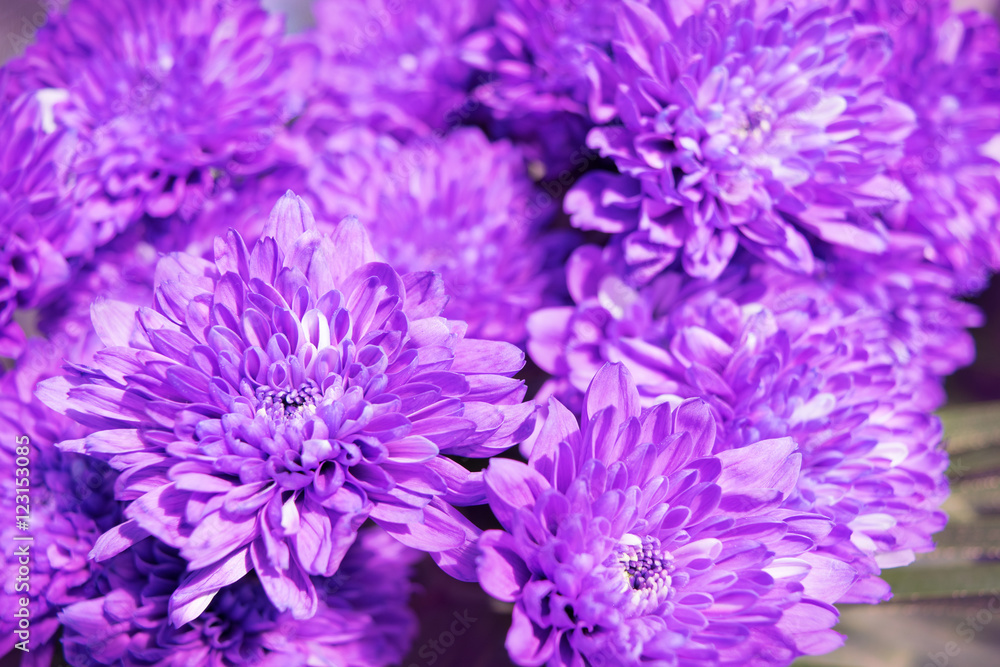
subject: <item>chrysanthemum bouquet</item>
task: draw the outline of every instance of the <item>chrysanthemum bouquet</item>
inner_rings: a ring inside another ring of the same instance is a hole
[[[991,17],[951,10],[945,1],[843,0],[315,0],[311,27],[295,32],[256,0],[72,0],[51,3],[32,44],[0,69],[0,440],[3,596],[0,647],[28,665],[371,667],[438,662],[441,652],[411,646],[434,597],[414,583],[414,571],[433,567],[492,601],[507,641],[479,648],[518,665],[547,667],[781,665],[840,647],[837,603],[880,603],[893,595],[881,572],[910,564],[946,524],[947,464],[938,417],[944,378],[971,361],[979,311],[959,299],[982,289],[1000,262],[1000,38]],[[449,664],[484,664],[467,654]],[[453,633],[470,623],[456,612]]]

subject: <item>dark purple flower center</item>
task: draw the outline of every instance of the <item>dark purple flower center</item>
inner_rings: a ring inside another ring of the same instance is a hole
[[[672,581],[671,574],[675,568],[672,556],[661,549],[659,541],[655,538],[646,536],[640,545],[630,544],[624,544],[620,546],[618,554],[618,562],[623,568],[631,588],[636,591],[653,593],[660,598],[665,597],[669,593]]]
[[[745,112],[745,120],[742,132],[736,133],[743,139],[752,138],[758,143],[763,143],[766,134],[772,130],[772,122],[774,119],[773,111],[768,107],[759,103]]]
[[[276,390],[266,386],[258,388],[257,396],[269,417],[274,420],[283,420],[303,415],[309,407],[314,406],[317,398],[321,393],[315,382],[308,378],[299,387],[289,390]]]

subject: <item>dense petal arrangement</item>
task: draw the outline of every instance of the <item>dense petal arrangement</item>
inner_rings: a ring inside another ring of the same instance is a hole
[[[71,278],[75,259],[93,251],[95,241],[91,229],[80,222],[66,198],[69,192],[61,162],[69,144],[63,132],[45,133],[42,107],[32,95],[22,95],[9,102],[1,99],[7,78],[0,72],[0,157],[0,355],[13,357],[24,336],[18,327],[10,323],[16,309],[38,307]]]
[[[252,573],[220,592],[202,615],[186,624],[175,628],[168,619],[169,597],[184,576],[186,563],[176,550],[149,538],[113,559],[104,572],[105,595],[70,605],[59,617],[65,627],[64,645],[68,663],[80,667],[98,664],[132,667],[151,665],[166,667],[209,667],[339,665],[347,667],[385,667],[399,662],[416,632],[416,617],[406,606],[412,587],[408,578],[416,554],[377,529],[364,530],[347,554],[336,578],[316,581],[321,596],[317,614],[306,622],[277,611]]]
[[[935,0],[918,4],[911,12],[902,12],[887,0],[858,3],[864,21],[888,28],[886,37],[892,42],[892,58],[885,70],[887,92],[915,110],[918,129],[907,139],[905,157],[893,166],[893,171],[911,193],[912,199],[895,208],[887,217],[891,225],[929,238],[932,246],[924,253],[935,262],[951,268],[959,278],[958,290],[966,292],[982,289],[990,273],[1000,267],[1000,229],[996,221],[1000,211],[1000,189],[997,138],[1000,134],[1000,37],[995,20],[977,12],[952,13],[947,2]]]
[[[600,122],[616,121],[590,131],[588,144],[613,160],[620,174],[599,171],[586,175],[567,197],[566,206],[576,226],[617,235],[636,278],[646,281],[677,259],[690,276],[718,278],[740,246],[772,262],[806,273],[814,269],[813,244],[823,242],[878,254],[886,249],[885,227],[875,214],[879,209],[906,197],[905,189],[886,175],[886,163],[901,152],[903,141],[913,129],[913,110],[883,94],[881,75],[889,50],[875,48],[863,26],[857,26],[844,4],[768,5],[712,2],[680,22],[665,2],[648,7],[626,1],[611,61],[598,52],[594,56],[600,98],[592,102],[591,114]]]
[[[506,141],[492,143],[477,129],[460,129],[437,142],[406,144],[365,131],[344,131],[329,138],[320,154],[323,166],[310,172],[310,187],[332,220],[350,214],[371,222],[366,224],[375,250],[400,271],[432,270],[441,274],[449,300],[442,315],[468,323],[470,336],[521,343],[525,338],[524,320],[542,304],[543,295],[556,280],[551,267],[566,255],[564,237],[540,234],[554,210],[528,178],[523,154]]]
[[[948,291],[934,284],[939,272],[928,266],[924,286],[912,272],[902,284],[891,266],[874,277],[883,279],[882,286],[860,271],[855,278],[867,288],[852,290],[850,280],[809,281],[759,263],[747,271],[730,270],[720,282],[706,283],[667,274],[640,291],[630,288],[610,268],[599,250],[583,247],[571,261],[571,291],[581,299],[579,307],[543,310],[532,317],[529,348],[535,361],[561,379],[551,389],[576,397],[606,360],[621,361],[634,372],[646,405],[700,396],[710,404],[723,433],[720,448],[738,449],[764,438],[792,437],[804,457],[795,495],[788,506],[824,513],[850,536],[850,546],[838,540],[822,546],[869,574],[911,561],[914,553],[932,548],[931,535],[945,525],[939,506],[948,492],[939,422],[929,414],[943,400],[936,371],[950,372],[970,359],[972,344],[962,327],[976,324],[976,313],[965,305],[947,300]],[[870,577],[860,582],[842,601],[877,601],[888,589]],[[897,303],[895,312],[880,298],[904,293],[919,301],[921,288],[931,295],[916,319],[908,302]]]
[[[863,315],[825,321],[823,303],[808,295],[798,295],[783,303],[785,311],[748,313],[737,319],[738,307],[731,301],[706,302],[684,314],[672,342],[673,353],[684,367],[686,381],[678,394],[704,396],[723,417],[729,446],[738,448],[763,437],[793,437],[803,455],[802,471],[797,486],[802,497],[791,504],[823,513],[850,532],[850,548],[840,541],[825,545],[842,559],[868,563],[869,573],[913,562],[914,553],[933,549],[931,534],[944,527],[945,517],[939,508],[947,494],[947,457],[941,444],[941,425],[920,402],[941,395],[935,380],[913,381],[904,364],[881,348],[877,331],[870,331]],[[873,602],[888,596],[888,586],[877,580],[862,580],[841,602]],[[794,322],[805,312],[813,316],[807,321]],[[725,325],[716,325],[728,316],[734,318]]]
[[[282,18],[266,13],[256,0],[238,0],[222,3],[211,0],[151,0],[139,6],[126,0],[72,0],[64,12],[53,14],[24,56],[6,65],[17,90],[45,90],[55,126],[72,129],[78,141],[69,163],[75,178],[75,197],[85,204],[86,219],[104,223],[103,241],[145,215],[165,217],[178,212],[188,200],[202,200],[210,196],[219,172],[251,173],[266,166],[267,149],[276,134],[301,107],[302,88],[310,73],[302,64],[303,53],[284,42]]]
[[[370,517],[403,543],[433,553],[441,566],[458,577],[473,578],[471,542],[478,532],[450,505],[482,502],[482,481],[448,456],[487,456],[512,446],[531,426],[532,406],[521,403],[524,383],[510,378],[523,364],[523,354],[510,344],[464,338],[465,324],[438,316],[446,298],[434,273],[397,274],[390,266],[376,261],[369,239],[356,219],[344,219],[331,238],[320,234],[305,202],[289,192],[275,207],[262,238],[249,251],[235,231],[217,239],[214,263],[176,253],[158,264],[154,306],[140,308],[130,324],[95,306],[94,325],[108,347],[94,355],[94,367],[75,367],[72,375],[45,381],[39,393],[48,404],[86,425],[94,432],[60,447],[88,452],[122,470],[121,498],[129,501],[128,521],[101,538],[97,556],[107,558],[149,534],[180,550],[193,574],[173,595],[172,619],[179,625],[198,617],[218,590],[253,570],[277,608],[300,618],[312,617],[318,606],[310,576],[333,576],[362,523]]]
[[[556,378],[551,387],[570,403],[585,390],[597,370],[609,361],[627,363],[647,404],[655,401],[659,395],[675,392],[686,371],[671,353],[679,322],[693,322],[705,312],[691,312],[692,303],[701,308],[715,297],[730,300],[749,315],[765,307],[779,316],[779,327],[794,337],[806,330],[807,320],[820,316],[828,326],[848,321],[860,322],[865,343],[883,359],[891,359],[901,377],[938,380],[973,361],[974,343],[966,328],[980,326],[983,318],[975,307],[952,298],[956,283],[954,275],[921,260],[919,251],[900,249],[877,264],[846,257],[821,265],[813,277],[807,278],[756,262],[734,264],[718,281],[703,281],[668,271],[650,284],[637,287],[628,281],[626,265],[619,249],[583,246],[575,251],[567,263],[567,286],[575,305],[541,309],[529,317],[529,351],[533,360]],[[943,394],[925,382],[914,400],[925,400],[922,406],[931,411],[941,405]],[[739,326],[731,320],[718,325]]]
[[[32,394],[38,380],[56,373],[59,357],[50,345],[32,338],[13,369],[0,380],[0,471],[5,481],[0,487],[0,510],[12,519],[0,532],[4,547],[0,552],[0,572],[5,577],[1,596],[5,612],[0,620],[0,653],[5,654],[21,642],[27,649],[21,662],[25,667],[49,667],[60,627],[56,614],[67,605],[87,599],[97,591],[96,565],[87,558],[98,537],[121,520],[121,505],[114,500],[113,489],[116,473],[106,463],[78,454],[60,452],[53,444],[79,433],[78,425],[42,406]],[[24,607],[28,616],[14,615]],[[27,632],[17,633],[26,629],[20,618],[27,618]],[[22,597],[30,601],[27,606],[21,604]],[[20,516],[25,523],[13,521]]]
[[[890,235],[890,254],[873,263],[857,256],[840,257],[825,263],[811,281],[785,272],[760,268],[757,275],[768,287],[762,303],[790,317],[795,307],[814,302],[833,321],[843,317],[863,322],[866,344],[893,360],[898,372],[918,383],[925,378],[940,380],[972,362],[975,355],[975,344],[968,330],[983,325],[983,316],[976,307],[953,297],[961,288],[962,278],[923,259],[920,247],[897,247],[895,235]],[[916,392],[913,398],[928,410],[934,410],[944,402],[944,395],[925,382],[921,392]]]
[[[830,603],[854,580],[855,572],[842,564],[808,551],[829,533],[831,525],[816,514],[780,509],[781,502],[794,492],[800,457],[791,439],[764,440],[744,448],[715,454],[716,426],[708,407],[699,400],[641,410],[633,379],[621,365],[608,365],[598,373],[588,390],[580,424],[558,401],[549,402],[547,419],[532,445],[528,464],[494,459],[485,473],[490,503],[505,530],[485,532],[480,541],[479,580],[490,595],[515,604],[506,646],[514,661],[523,665],[640,664],[741,665],[786,664],[798,654],[829,651],[841,641],[829,628],[838,616]]]

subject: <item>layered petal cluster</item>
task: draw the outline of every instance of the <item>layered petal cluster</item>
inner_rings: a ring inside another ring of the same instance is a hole
[[[27,652],[22,654],[21,664],[27,667],[47,667],[51,664],[60,624],[57,615],[65,606],[88,598],[97,593],[97,566],[87,557],[100,535],[121,520],[121,507],[112,494],[116,473],[110,466],[94,458],[59,451],[54,443],[79,433],[78,425],[42,406],[32,394],[39,378],[51,376],[58,368],[59,356],[52,347],[36,338],[29,340],[15,367],[0,380],[0,472],[6,480],[0,491],[0,512],[11,518],[1,530],[0,571],[5,580],[0,595],[5,613],[0,618],[0,654],[6,655],[16,644],[26,640]],[[29,630],[22,636],[15,631],[23,630],[14,611],[22,608],[21,598],[28,598]],[[15,517],[25,518],[24,525],[15,521]]]
[[[827,243],[877,254],[887,249],[886,229],[876,214],[884,207],[907,198],[905,188],[885,174],[888,163],[902,154],[903,141],[914,128],[913,110],[883,94],[883,70],[890,54],[886,45],[867,38],[876,28],[856,24],[845,3],[766,4],[710,2],[681,22],[666,2],[645,6],[626,0],[611,59],[593,52],[599,99],[592,102],[591,115],[604,125],[589,131],[588,144],[613,161],[619,173],[596,171],[585,175],[564,202],[575,226],[615,234],[636,279],[647,281],[676,260],[691,276],[714,279],[722,273],[739,246],[781,266],[808,273],[814,269],[814,248]],[[684,2],[679,12],[691,13]]]
[[[489,21],[494,2],[490,0],[471,2],[452,0],[437,2],[401,2],[394,0],[366,0],[358,2],[320,0],[311,6],[318,27],[306,37],[321,49],[324,66],[319,70],[320,96],[306,114],[311,120],[329,128],[344,124],[361,123],[378,131],[391,133],[402,139],[437,131],[469,121],[475,109],[468,101],[468,92],[477,80],[473,68],[463,60],[468,36]]]
[[[17,90],[45,91],[53,125],[71,129],[79,139],[69,165],[75,177],[75,198],[84,203],[88,219],[103,223],[103,241],[145,215],[162,218],[181,211],[186,203],[211,197],[216,178],[223,173],[254,173],[267,165],[267,150],[277,133],[300,109],[309,69],[303,49],[286,44],[282,17],[266,13],[256,0],[151,0],[140,5],[126,0],[72,0],[64,12],[55,12],[24,56],[5,65]]]
[[[862,256],[836,258],[822,265],[811,281],[779,270],[751,269],[769,287],[761,300],[768,307],[789,317],[795,307],[821,303],[818,309],[831,322],[846,316],[863,323],[864,340],[893,362],[901,377],[909,377],[915,385],[928,378],[938,381],[973,362],[975,355],[975,343],[967,329],[983,326],[983,314],[973,305],[955,298],[956,292],[962,291],[962,278],[951,271],[923,260],[922,247],[897,247],[898,238],[894,233],[890,238],[890,251],[877,262],[870,262]],[[914,402],[931,411],[944,404],[944,394],[930,383],[923,383],[921,392],[913,396]]]
[[[1000,210],[1000,149],[1000,38],[994,18],[975,12],[952,13],[949,2],[934,0],[903,10],[888,0],[873,0],[857,3],[862,20],[885,28],[892,45],[892,58],[885,70],[887,92],[915,110],[918,128],[907,140],[905,158],[893,165],[893,171],[913,196],[888,214],[891,225],[929,237],[931,244],[925,255],[955,272],[959,279],[958,289],[966,293],[984,288],[990,273],[1000,268],[1000,226],[996,223]]]
[[[247,575],[219,593],[201,616],[177,628],[169,622],[168,611],[172,592],[185,575],[185,561],[176,550],[150,537],[113,559],[104,571],[104,594],[69,606],[59,617],[65,628],[63,642],[68,663],[76,667],[99,665],[183,667],[241,667],[246,664],[267,667],[296,667],[310,665],[335,665],[347,667],[385,667],[399,662],[416,633],[416,616],[406,607],[412,588],[409,578],[412,565],[417,555],[376,528],[363,531],[347,554],[337,577],[315,580],[321,594],[317,614],[309,620],[297,620],[275,608],[254,574]]]
[[[441,274],[449,300],[442,315],[467,322],[470,336],[520,343],[526,338],[524,323],[529,314],[543,305],[543,296],[557,284],[555,267],[568,253],[564,236],[543,236],[542,231],[554,212],[550,201],[529,179],[523,154],[506,141],[491,143],[479,129],[456,130],[438,142],[402,144],[389,137],[364,130],[340,132],[328,139],[321,153],[322,167],[309,170],[310,188],[332,220],[352,213],[366,222],[375,250],[400,271],[432,270]]]
[[[546,420],[532,444],[528,464],[494,458],[485,474],[489,501],[504,529],[484,532],[480,542],[479,576],[483,588],[494,597],[515,604],[506,646],[514,661],[522,665],[784,665],[800,654],[829,651],[841,643],[840,636],[830,630],[838,615],[831,603],[854,581],[855,573],[844,564],[810,551],[832,530],[830,522],[815,514],[780,507],[795,490],[801,456],[790,438],[767,440],[717,454],[716,421],[700,399],[642,409],[633,380],[622,365],[608,365],[597,374],[584,399],[583,417],[579,423],[557,400],[550,401]]]
[[[304,619],[317,613],[317,595],[310,576],[333,576],[362,525],[369,517],[404,544],[433,553],[444,570],[464,579],[473,579],[471,542],[478,533],[451,505],[483,503],[482,481],[450,456],[486,457],[509,447],[531,430],[533,406],[522,403],[524,384],[510,377],[523,366],[524,355],[511,344],[465,338],[466,324],[439,316],[446,299],[440,279],[430,272],[401,274],[375,259],[369,238],[355,218],[344,219],[331,236],[321,235],[305,202],[289,192],[276,206],[260,240],[249,250],[236,231],[216,239],[214,262],[183,254],[168,255],[157,265],[154,303],[123,319],[118,309],[95,304],[93,324],[107,347],[95,353],[93,365],[70,367],[71,374],[44,382],[38,393],[45,402],[91,429],[86,437],[59,443],[64,450],[90,453],[122,471],[118,497],[129,502],[124,523],[102,537],[94,554],[103,561],[150,534],[179,551],[192,573],[173,594],[171,618],[179,626],[199,616],[217,591],[253,570],[277,608]]]
[[[966,329],[982,325],[982,315],[973,305],[953,299],[957,279],[946,270],[921,261],[920,250],[898,248],[878,263],[847,257],[822,263],[810,279],[757,262],[736,263],[715,282],[695,279],[670,271],[648,284],[638,287],[624,276],[628,269],[619,249],[581,246],[566,264],[567,286],[574,305],[540,309],[529,318],[529,354],[538,365],[555,377],[549,391],[558,391],[565,402],[575,405],[597,370],[609,361],[626,363],[632,372],[647,405],[665,393],[674,393],[685,371],[670,352],[679,322],[694,322],[707,302],[720,297],[733,301],[744,311],[766,308],[780,315],[779,324],[795,333],[802,331],[810,315],[817,318],[815,330],[850,319],[862,323],[859,334],[881,358],[891,359],[898,373],[918,384],[927,379],[940,380],[974,360],[974,341]],[[944,402],[941,390],[926,382],[912,401],[931,411]]]
[[[907,373],[905,365],[870,340],[864,315],[825,321],[822,302],[807,294],[783,303],[784,311],[745,312],[737,320],[738,305],[722,300],[691,311],[686,322],[677,321],[672,350],[685,369],[685,380],[678,394],[704,396],[724,419],[729,447],[738,447],[763,437],[793,437],[803,455],[802,473],[797,484],[800,495],[792,504],[828,515],[838,526],[849,529],[850,543],[832,542],[823,548],[875,576],[881,568],[910,564],[915,553],[933,549],[931,535],[944,527],[946,518],[940,507],[948,492],[945,472],[948,462],[941,440],[940,422],[929,413],[928,397],[941,398],[940,386],[932,379],[918,380]],[[842,602],[874,602],[889,596],[888,585],[871,577],[860,581]],[[733,318],[728,325],[716,325],[727,316]]]
[[[0,72],[0,356],[14,357],[24,340],[24,334],[11,320],[16,309],[37,307],[70,280],[77,258],[92,252],[95,243],[91,229],[80,220],[66,200],[69,190],[62,163],[68,144],[64,132],[47,133],[43,128],[43,112],[37,100],[31,95],[22,95],[10,101],[2,99],[7,78]]]
[[[876,601],[889,593],[886,585],[873,577],[883,568],[909,563],[914,553],[932,549],[931,534],[943,528],[945,518],[939,508],[948,491],[944,471],[947,466],[938,420],[929,414],[944,400],[937,372],[952,372],[957,364],[971,360],[972,343],[963,327],[976,323],[976,311],[947,298],[948,290],[936,283],[943,272],[929,265],[923,275],[887,266],[884,271],[858,271],[854,290],[842,274],[807,280],[762,263],[738,272],[735,266],[718,282],[704,283],[668,273],[639,291],[628,286],[605,261],[599,249],[584,247],[571,260],[571,292],[581,298],[579,307],[543,310],[531,318],[529,349],[535,362],[558,377],[550,389],[578,402],[581,390],[605,361],[621,361],[634,373],[645,405],[700,397],[708,402],[721,427],[720,447],[738,449],[764,438],[792,437],[804,457],[796,491],[786,506],[819,512],[832,519],[850,540],[833,540],[820,546],[866,574],[842,601]],[[921,290],[931,295],[921,302]],[[906,294],[915,304],[898,297]]]

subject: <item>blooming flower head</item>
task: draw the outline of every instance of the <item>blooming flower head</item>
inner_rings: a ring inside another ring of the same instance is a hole
[[[102,537],[95,555],[104,560],[149,534],[180,550],[193,574],[173,595],[171,618],[180,626],[205,610],[215,592],[253,570],[276,607],[304,619],[316,613],[317,597],[310,576],[333,576],[362,523],[369,517],[404,544],[433,553],[446,572],[472,579],[471,542],[477,532],[451,505],[483,502],[481,480],[448,456],[487,456],[512,446],[531,426],[532,406],[522,403],[523,383],[510,377],[523,366],[523,354],[509,343],[465,339],[465,324],[439,316],[446,299],[439,277],[431,273],[400,274],[375,258],[369,239],[356,219],[344,219],[331,236],[318,234],[311,211],[290,192],[276,206],[260,240],[249,250],[235,231],[216,239],[214,262],[176,253],[158,263],[153,306],[138,309],[131,323],[95,305],[94,325],[108,348],[95,353],[93,367],[75,367],[71,375],[46,381],[39,390],[44,402],[90,427],[92,434],[60,446],[106,459],[123,472],[119,488],[129,521]]]
[[[144,215],[163,218],[177,212],[187,200],[209,197],[216,174],[223,172],[245,173],[259,170],[275,133],[296,113],[301,102],[299,88],[305,67],[293,68],[299,53],[284,42],[282,18],[266,13],[256,0],[151,0],[139,3],[122,0],[72,0],[64,12],[53,14],[24,56],[6,65],[18,90],[45,90],[52,107],[52,123],[73,130],[79,140],[71,166],[76,178],[75,194],[93,220],[106,222],[107,239]]]
[[[335,577],[315,580],[321,597],[316,617],[299,621],[275,608],[252,573],[221,591],[199,617],[177,628],[169,622],[168,613],[172,591],[184,577],[186,564],[177,551],[150,537],[113,559],[104,572],[104,594],[68,607],[59,617],[66,629],[62,642],[70,665],[114,664],[132,667],[154,664],[166,667],[180,667],[260,665],[264,667],[301,667],[316,665],[382,667],[399,662],[416,633],[416,617],[406,606],[412,587],[408,577],[417,552],[408,549],[377,528],[362,531]]]
[[[605,360],[620,361],[634,372],[644,404],[675,403],[694,396],[706,400],[720,424],[719,447],[738,449],[764,438],[792,437],[804,457],[796,491],[785,506],[823,513],[848,537],[823,543],[820,549],[850,563],[865,574],[841,601],[873,602],[884,598],[889,588],[874,576],[883,568],[910,563],[915,552],[932,549],[931,534],[944,527],[944,514],[938,510],[948,491],[939,422],[930,414],[944,398],[936,371],[952,372],[958,360],[968,362],[972,344],[963,327],[975,322],[975,311],[947,299],[948,290],[935,283],[945,272],[928,265],[925,271],[901,271],[890,265],[856,275],[856,286],[837,273],[830,278],[803,279],[762,263],[738,272],[733,266],[720,281],[707,284],[667,273],[640,291],[626,285],[604,261],[598,248],[583,248],[571,263],[571,292],[581,300],[579,307],[543,310],[531,318],[529,350],[537,363],[563,380],[550,389],[575,396]]]
[[[65,134],[60,132],[46,133],[43,129],[43,115],[37,100],[32,95],[23,95],[9,101],[2,99],[7,77],[0,73],[0,206],[0,355],[14,357],[25,336],[11,321],[15,309],[38,307],[70,279],[75,258],[91,253],[95,245],[87,227],[81,224],[65,200],[69,191],[59,164],[67,145]]]
[[[761,438],[791,437],[799,446],[803,459],[796,497],[789,505],[823,513],[849,532],[849,543],[837,541],[823,545],[823,550],[855,562],[858,569],[869,573],[841,600],[845,602],[874,602],[887,596],[889,588],[874,576],[883,568],[910,564],[915,553],[933,549],[931,535],[944,527],[946,518],[940,507],[948,492],[945,470],[949,464],[941,440],[941,423],[930,413],[942,396],[937,380],[925,374],[913,373],[882,344],[880,330],[871,326],[868,313],[843,316],[808,292],[790,293],[776,299],[758,313],[725,299],[697,304],[675,319],[670,351],[685,369],[678,396],[702,395],[722,417],[728,447],[742,447]]]
[[[546,290],[554,281],[555,272],[546,268],[553,258],[565,256],[561,237],[540,234],[553,213],[550,201],[530,181],[522,153],[506,141],[492,143],[477,128],[459,129],[437,142],[401,144],[390,138],[362,130],[337,133],[323,146],[321,167],[310,170],[310,187],[332,220],[351,213],[366,221],[374,248],[399,271],[431,270],[440,273],[450,299],[442,314],[468,323],[470,336],[520,343],[526,338],[524,322],[528,314],[542,305]]]
[[[597,52],[593,55],[601,97],[591,105],[594,119],[611,124],[590,130],[588,144],[613,160],[620,173],[597,171],[584,176],[564,202],[575,226],[616,234],[635,277],[644,282],[678,259],[688,275],[718,278],[740,246],[771,262],[806,273],[814,269],[813,245],[827,243],[879,254],[887,248],[886,230],[874,212],[906,196],[905,189],[882,173],[914,126],[911,109],[882,95],[882,73],[888,48],[866,39],[866,28],[856,26],[844,3],[802,5],[708,2],[704,8],[679,22],[666,2],[645,7],[626,0],[612,61]]]
[[[13,369],[0,380],[0,471],[7,481],[0,491],[0,509],[11,519],[0,531],[4,546],[0,553],[0,571],[6,584],[0,594],[5,612],[0,620],[0,654],[6,654],[23,641],[28,649],[20,663],[26,667],[48,667],[52,661],[55,639],[60,626],[57,615],[63,607],[93,595],[97,589],[95,566],[87,557],[101,533],[113,527],[121,518],[120,504],[113,499],[113,486],[116,474],[105,462],[77,454],[59,452],[54,443],[79,434],[80,426],[43,406],[32,394],[39,378],[51,376],[59,368],[59,352],[37,338],[30,339]],[[22,607],[20,598],[29,599],[30,631],[24,634],[14,611]]]
[[[840,644],[840,637],[829,629],[838,614],[830,604],[855,578],[846,564],[809,552],[815,543],[827,536],[831,524],[814,514],[779,507],[794,489],[801,459],[790,438],[768,440],[716,454],[716,424],[707,406],[698,400],[643,409],[630,374],[620,365],[605,365],[588,389],[580,423],[557,401],[549,402],[547,418],[532,446],[528,464],[495,458],[485,473],[489,502],[504,529],[484,532],[480,542],[479,576],[483,588],[496,598],[515,603],[506,646],[514,661],[523,665],[614,665],[659,664],[751,665],[786,664],[799,654],[828,652]]]
[[[359,2],[320,0],[311,6],[318,26],[308,37],[318,45],[323,54],[323,65],[318,72],[323,95],[306,115],[314,120],[352,124],[360,121],[376,130],[391,133],[402,139],[466,122],[472,109],[466,102],[467,92],[474,82],[473,70],[462,58],[467,36],[489,20],[493,2],[465,2],[461,0],[400,2],[392,0],[366,0]]]
[[[892,166],[913,197],[894,209],[887,218],[893,226],[929,237],[928,259],[953,270],[959,276],[959,290],[966,292],[983,288],[990,272],[1000,269],[1000,232],[995,221],[1000,213],[1000,154],[997,150],[1000,121],[1000,38],[994,18],[975,12],[953,13],[948,2],[936,0],[902,8],[887,0],[858,2],[861,19],[884,28],[885,32],[876,37],[892,42],[892,58],[885,70],[887,92],[915,110],[918,128],[907,140],[904,158]]]

